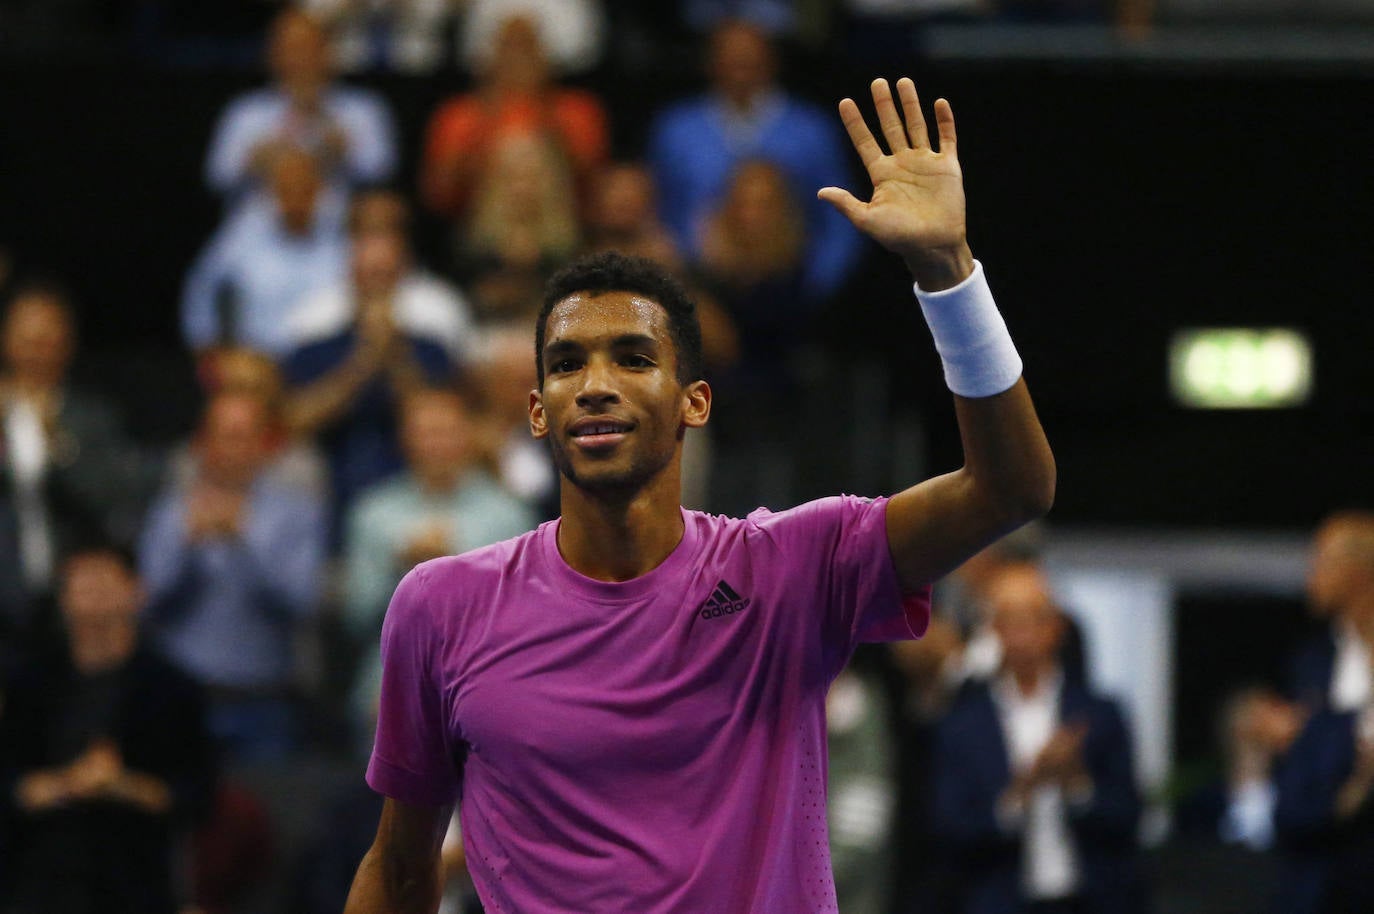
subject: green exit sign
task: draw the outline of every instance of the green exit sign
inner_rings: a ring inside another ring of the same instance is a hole
[[[1195,328],[1177,332],[1170,343],[1170,384],[1175,399],[1184,406],[1209,409],[1254,409],[1296,407],[1308,402],[1312,392],[1313,364],[1312,349],[1307,337],[1298,331],[1282,328]]]

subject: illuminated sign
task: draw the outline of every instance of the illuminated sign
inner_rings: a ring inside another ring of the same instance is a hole
[[[1175,399],[1184,406],[1211,409],[1252,409],[1294,407],[1306,403],[1312,394],[1313,362],[1311,346],[1306,336],[1294,330],[1279,328],[1194,328],[1177,332],[1170,343],[1170,385]]]

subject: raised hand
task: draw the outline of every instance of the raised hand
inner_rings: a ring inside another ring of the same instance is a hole
[[[886,79],[875,79],[871,86],[874,105],[889,152],[885,154],[854,100],[846,98],[839,103],[840,116],[873,185],[872,198],[865,203],[843,188],[823,187],[817,195],[840,210],[855,226],[904,259],[922,288],[932,292],[956,284],[972,272],[973,264],[966,237],[965,202],[952,109],[946,99],[937,100],[934,107],[939,141],[939,151],[933,148],[913,81],[902,77],[896,87],[902,110],[900,115]]]

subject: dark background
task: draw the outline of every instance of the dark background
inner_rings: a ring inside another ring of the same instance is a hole
[[[1027,374],[1060,463],[1056,523],[1307,527],[1333,506],[1373,503],[1369,275],[1374,196],[1369,171],[1374,124],[1374,74],[1354,69],[1144,66],[1099,61],[1075,63],[923,63],[910,68],[927,100],[945,94],[955,105],[970,205],[970,233],[1027,363]],[[134,430],[165,440],[185,430],[194,416],[195,396],[175,320],[181,277],[219,218],[218,202],[204,189],[200,169],[214,120],[227,98],[260,80],[251,69],[183,70],[109,62],[79,65],[31,62],[0,67],[0,239],[22,266],[54,272],[74,289],[82,316],[82,374],[131,404],[152,394],[159,408],[129,409]],[[1201,325],[1283,325],[1309,333],[1316,356],[1315,398],[1303,409],[1228,413],[1187,411],[1171,405],[1166,384],[1166,348],[1174,328]],[[932,472],[951,468],[959,458],[954,423],[932,348],[896,261],[875,250],[849,293],[820,317],[815,334],[842,362],[881,362],[892,377],[895,409],[918,409],[928,430]],[[619,155],[636,155],[653,109],[700,86],[692,67],[676,66],[628,80],[606,69],[582,81],[609,100]],[[366,79],[392,101],[402,128],[402,187],[410,191],[424,120],[437,102],[463,85],[460,76]],[[805,94],[828,106],[844,93],[865,98],[869,69],[857,64],[808,58],[789,61],[788,78]],[[439,232],[427,224],[420,240],[433,249]]]

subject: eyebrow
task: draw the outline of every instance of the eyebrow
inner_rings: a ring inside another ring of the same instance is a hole
[[[637,333],[625,333],[617,336],[610,340],[610,347],[616,349],[641,348],[648,348],[656,350],[661,345],[659,340],[647,334]],[[561,339],[552,341],[545,346],[544,353],[546,358],[573,352],[582,351],[586,346],[573,340]]]

